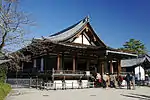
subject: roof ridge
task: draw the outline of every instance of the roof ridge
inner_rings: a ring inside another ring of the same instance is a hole
[[[51,35],[48,37],[52,37],[60,34],[74,27],[80,23],[83,22],[84,23],[85,22],[89,22],[89,16],[86,16],[85,18],[77,22],[77,23],[70,26],[66,28],[65,28],[62,30]]]

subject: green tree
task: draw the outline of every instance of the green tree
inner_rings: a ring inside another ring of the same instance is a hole
[[[132,51],[140,55],[141,54],[146,54],[147,52],[145,45],[139,40],[131,39],[130,40],[126,42],[123,44],[123,48],[118,48],[121,50],[125,50]]]

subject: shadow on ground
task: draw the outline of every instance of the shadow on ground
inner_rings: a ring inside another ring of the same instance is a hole
[[[128,94],[120,94],[120,95],[131,98],[136,98],[140,100],[150,100],[150,96],[141,94],[137,94],[132,93]]]

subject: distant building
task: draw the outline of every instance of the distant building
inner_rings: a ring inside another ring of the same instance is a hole
[[[145,80],[145,72],[150,69],[150,56],[146,55],[142,55],[144,56],[141,56],[137,58],[131,59],[121,60],[122,71],[123,70],[125,72],[134,72],[136,77],[137,77],[138,80]]]

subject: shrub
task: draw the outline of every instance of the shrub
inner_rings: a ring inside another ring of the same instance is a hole
[[[1,66],[0,64],[0,82],[3,83],[5,82],[7,71],[7,65],[6,64],[2,64]]]
[[[147,73],[150,78],[150,71],[146,72],[146,75]]]
[[[11,86],[8,84],[4,83],[0,83],[0,100],[4,100],[4,99],[10,91],[11,90]]]

